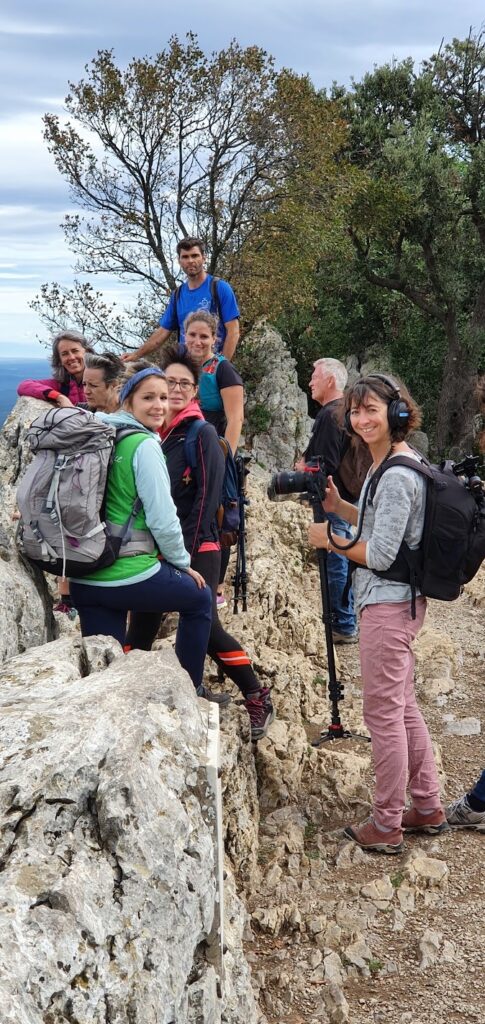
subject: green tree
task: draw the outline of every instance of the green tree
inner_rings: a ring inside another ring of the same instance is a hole
[[[87,77],[76,85],[72,84],[66,102],[69,119],[66,123],[54,114],[45,115],[45,137],[58,169],[69,184],[72,198],[83,212],[65,217],[64,233],[77,262],[74,270],[81,275],[109,275],[141,285],[137,302],[128,313],[109,306],[89,283],[78,282],[67,293],[56,284],[43,286],[33,305],[48,327],[62,326],[70,315],[95,338],[123,343],[132,339],[138,343],[151,329],[176,282],[175,243],[182,236],[195,235],[204,239],[209,251],[208,271],[227,275],[240,291],[249,320],[267,311],[275,294],[262,285],[262,273],[271,274],[266,261],[284,250],[284,226],[300,223],[297,205],[307,201],[308,182],[320,159],[319,180],[323,189],[322,166],[337,177],[331,162],[333,150],[342,144],[342,130],[329,103],[319,97],[308,79],[286,70],[276,72],[272,58],[256,46],[241,48],[236,42],[207,58],[192,34],[183,45],[175,36],[154,59],[133,60],[123,72],[116,64],[112,52],[101,51],[86,69]],[[300,271],[301,280],[306,278],[306,265]]]
[[[485,358],[485,43],[482,35],[470,36],[465,42],[455,40],[425,62],[419,74],[414,74],[412,59],[377,69],[341,99],[351,127],[346,159],[360,171],[360,181],[348,207],[348,228],[356,259],[356,271],[375,287],[399,294],[422,313],[435,340],[437,327],[446,339],[436,417],[436,445],[441,451],[472,442],[477,405],[477,371]],[[426,357],[426,344],[420,357]]]

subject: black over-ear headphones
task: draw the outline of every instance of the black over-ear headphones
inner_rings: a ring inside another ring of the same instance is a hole
[[[410,410],[407,404],[401,397],[400,391],[397,385],[391,378],[379,373],[372,373],[361,379],[365,381],[375,379],[379,380],[391,388],[393,393],[387,411],[389,429],[392,432],[406,426],[409,420],[410,414]],[[355,433],[351,421],[350,410],[345,413],[345,427],[349,433]]]

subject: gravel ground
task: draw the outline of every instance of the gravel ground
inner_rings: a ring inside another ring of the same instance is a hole
[[[451,831],[439,837],[407,836],[403,854],[394,857],[364,853],[342,840],[341,826],[363,819],[365,813],[349,816],[337,803],[334,814],[320,826],[305,828],[305,850],[296,872],[290,855],[280,868],[264,864],[264,844],[262,859],[263,870],[276,872],[272,900],[268,898],[268,888],[253,894],[248,910],[263,905],[270,911],[288,907],[283,925],[274,928],[253,926],[253,940],[247,944],[262,1011],[270,1024],[321,1024],[326,1021],[356,1024],[451,1024],[455,1022],[484,1022],[484,862],[485,834]],[[452,604],[430,602],[427,623],[454,642],[461,667],[454,677],[454,689],[448,696],[422,705],[430,730],[441,751],[444,774],[444,800],[450,800],[471,786],[485,765],[485,734],[466,736],[447,735],[444,716],[485,718],[485,573],[476,603],[467,595]],[[430,877],[417,883],[409,881],[414,857],[429,857],[445,876],[439,883]],[[341,648],[342,674],[359,688],[358,650],[354,647]],[[383,901],[362,898],[362,887],[377,879],[390,890]],[[334,750],[360,753],[362,748],[355,741],[339,741],[331,745]],[[339,923],[322,938],[321,921]],[[355,936],[364,943],[364,951],[354,948]],[[372,766],[366,780],[372,788]]]

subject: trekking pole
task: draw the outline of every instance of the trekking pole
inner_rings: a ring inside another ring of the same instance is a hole
[[[240,525],[238,535],[236,558],[236,570],[233,578],[234,590],[234,600],[233,613],[238,615],[238,608],[241,591],[242,609],[243,613],[247,611],[247,584],[246,561],[245,538],[245,513],[244,509],[245,501],[240,499],[241,506],[240,517]]]
[[[248,580],[246,568],[246,545],[245,508],[249,503],[245,493],[245,479],[249,471],[246,464],[249,460],[250,456],[237,455],[235,460],[238,476],[239,504],[240,519],[236,552],[236,567],[232,582],[234,586],[234,596],[233,613],[238,615],[240,598],[242,602],[242,611],[247,612],[247,584]]]
[[[317,547],[317,553],[322,605],[322,619],[324,627],[329,680],[328,691],[331,704],[331,723],[326,731],[322,731],[318,741],[314,741],[312,745],[318,747],[324,742],[340,739],[361,739],[370,743],[370,737],[359,734],[355,734],[343,728],[339,712],[339,703],[343,698],[343,684],[337,679],[332,631],[330,591],[328,577],[327,551]],[[314,523],[322,524],[328,520],[323,507],[327,483],[327,476],[323,459],[318,456],[308,460],[303,471],[280,472],[272,476],[268,488],[268,497],[273,501],[290,494],[299,494],[301,502],[312,505]]]
[[[327,729],[322,731],[318,740],[312,742],[312,746],[319,747],[324,743],[340,739],[354,739],[370,742],[370,737],[363,734],[354,733],[344,728],[342,724],[339,709],[339,702],[344,698],[344,686],[337,678],[332,634],[330,593],[328,575],[328,555],[325,548],[317,548],[318,563],[322,604],[322,619],[324,626],[327,656],[328,672],[328,691],[331,707],[331,721]],[[305,500],[309,500],[312,507],[314,523],[323,523],[327,520],[322,507],[322,495],[318,493],[310,493],[305,496]]]

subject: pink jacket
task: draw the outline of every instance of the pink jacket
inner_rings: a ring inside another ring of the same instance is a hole
[[[61,393],[61,387],[60,382],[53,378],[41,380],[27,380],[23,381],[18,385],[17,392],[19,396],[31,397],[43,400],[54,399]],[[82,384],[78,384],[72,376],[69,380],[69,390],[68,397],[74,405],[86,402],[84,390]]]

